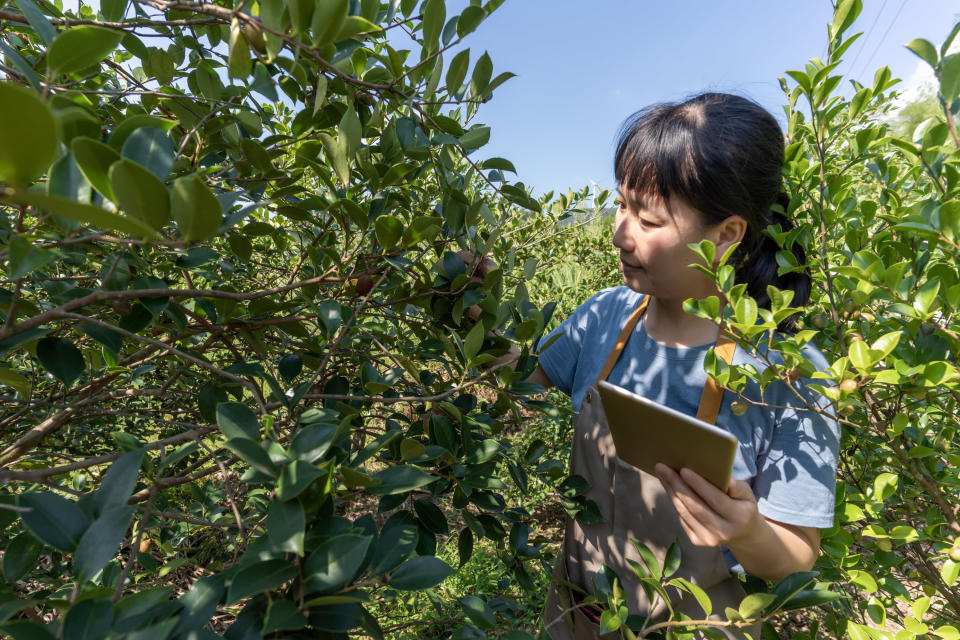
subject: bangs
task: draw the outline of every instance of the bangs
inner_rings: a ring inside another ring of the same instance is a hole
[[[614,169],[615,177],[624,195],[646,199],[658,199],[668,203],[671,197],[678,197],[699,210],[698,194],[704,193],[705,189],[698,167],[703,159],[697,157],[697,131],[703,120],[702,110],[689,105],[660,104],[636,113],[625,122],[618,136]]]

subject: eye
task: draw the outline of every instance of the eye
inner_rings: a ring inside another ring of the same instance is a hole
[[[639,216],[639,222],[643,227],[652,228],[656,228],[662,225],[655,222],[645,218]]]

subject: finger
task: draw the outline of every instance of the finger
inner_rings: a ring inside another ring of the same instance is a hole
[[[683,473],[679,474],[663,465],[658,465],[657,470],[661,476],[661,480],[678,513],[684,515],[692,528],[695,524],[707,531],[716,531],[727,525],[727,521],[688,484]]]
[[[715,511],[722,514],[729,510],[731,497],[726,493],[689,468],[685,468],[680,471],[680,475],[684,482],[704,501]]]
[[[747,500],[751,501],[756,500],[752,489],[748,483],[741,480],[731,479],[730,485],[728,490],[728,494],[731,499],[738,500]]]

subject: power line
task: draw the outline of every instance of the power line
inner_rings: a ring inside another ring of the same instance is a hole
[[[866,48],[873,31],[883,12],[887,3],[887,0],[883,0],[882,4],[872,23],[866,33],[862,44],[858,49],[857,53],[849,67],[850,71],[854,69],[859,58],[865,48]]]
[[[905,6],[908,0],[903,0],[894,17],[877,46],[874,50],[862,69],[862,72],[867,70],[876,54],[882,46]]]

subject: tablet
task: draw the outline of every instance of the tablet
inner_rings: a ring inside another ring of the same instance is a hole
[[[602,380],[599,384],[599,393],[613,439],[617,456],[626,462],[650,474],[655,475],[655,466],[659,461],[674,469],[690,468],[724,491],[728,489],[735,455],[739,441],[735,436],[713,425],[652,401]]]

